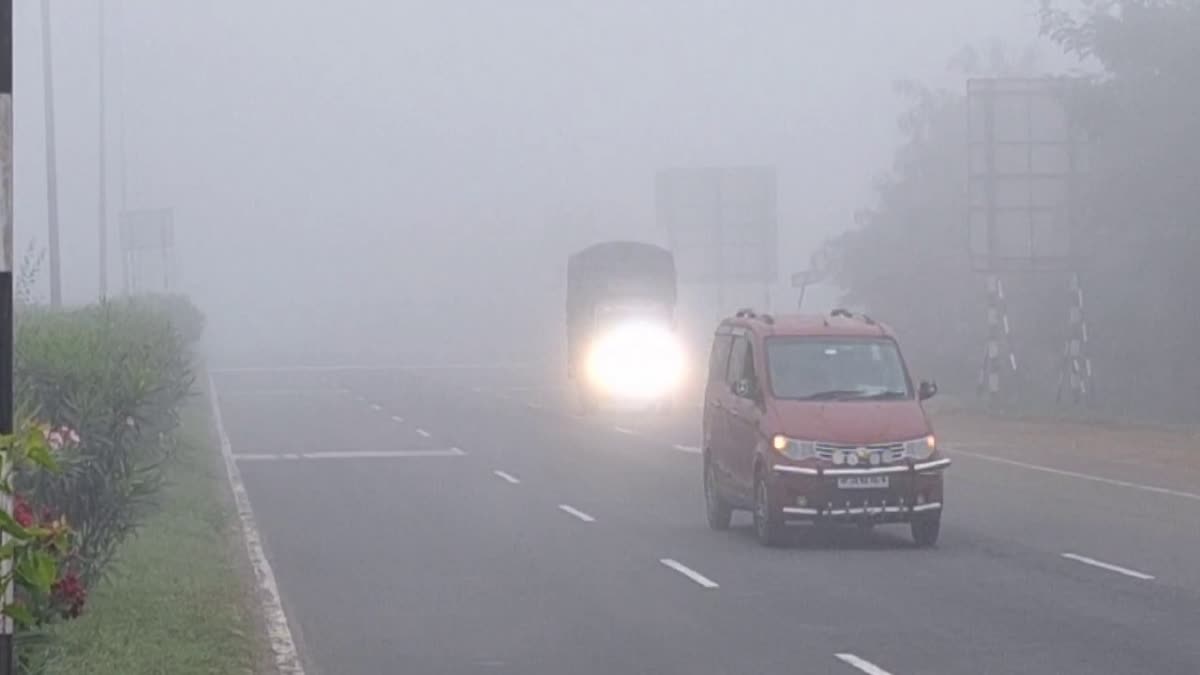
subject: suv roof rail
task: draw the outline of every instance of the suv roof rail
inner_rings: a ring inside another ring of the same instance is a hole
[[[736,312],[735,318],[742,318],[761,321],[769,325],[774,325],[775,321],[774,317],[768,313],[758,314],[753,308],[744,308]]]
[[[860,319],[865,323],[872,326],[878,325],[875,320],[865,313],[856,315],[850,311],[843,308],[838,308],[831,311],[830,316],[835,317],[841,317],[851,319]]]

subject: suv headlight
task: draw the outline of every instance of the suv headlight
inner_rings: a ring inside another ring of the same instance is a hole
[[[782,435],[775,435],[772,440],[772,445],[773,449],[788,458],[796,461],[808,459],[812,458],[816,456],[815,448],[816,442],[795,440]]]
[[[926,437],[904,443],[905,454],[908,458],[920,461],[926,460],[933,455],[937,448],[936,438],[933,434]]]

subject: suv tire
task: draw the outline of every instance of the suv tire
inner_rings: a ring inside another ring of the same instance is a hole
[[[728,530],[731,524],[733,508],[720,495],[715,470],[706,453],[704,464],[704,485],[707,519],[710,528],[719,531]]]
[[[770,547],[776,547],[784,544],[785,525],[782,512],[772,501],[767,478],[763,470],[759,469],[756,473],[754,487],[754,524],[757,537],[762,545]]]
[[[938,540],[940,532],[940,521],[941,519],[940,512],[932,515],[922,515],[915,517],[911,524],[911,528],[912,536],[917,546],[921,548],[931,548],[935,546]]]

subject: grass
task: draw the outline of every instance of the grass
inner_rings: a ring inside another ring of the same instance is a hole
[[[183,446],[168,468],[168,484],[161,497],[161,510],[149,519],[137,537],[125,543],[110,578],[93,591],[85,616],[54,628],[53,652],[44,674],[135,675],[252,675],[259,670],[263,651],[257,637],[252,592],[237,539],[236,517],[228,498],[224,475],[204,401],[198,398],[189,405],[182,430]]]

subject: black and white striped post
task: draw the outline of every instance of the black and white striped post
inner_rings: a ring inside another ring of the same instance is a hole
[[[1061,403],[1064,388],[1069,388],[1076,405],[1088,403],[1092,393],[1092,384],[1093,370],[1088,347],[1089,338],[1088,327],[1084,314],[1084,299],[1082,286],[1078,274],[1072,274],[1069,281],[1068,332],[1065,344],[1062,370],[1060,374],[1057,400]]]
[[[995,404],[1002,396],[1002,374],[1015,375],[1017,371],[1017,360],[1010,341],[1011,332],[1006,305],[1006,299],[1003,282],[998,276],[994,275],[987,278],[988,300],[988,334],[985,344],[985,354],[979,378],[979,394]]]
[[[12,0],[0,0],[0,231],[2,238],[0,257],[0,435],[12,434],[14,413],[13,396],[13,290],[13,182],[12,53]],[[12,675],[14,671],[13,626],[12,620],[0,614],[0,675]],[[8,496],[0,494],[0,507],[7,513],[11,512],[12,504]],[[1,607],[8,607],[12,601],[12,585],[8,584]],[[10,563],[6,561],[0,571],[4,578],[8,578]],[[0,470],[9,470],[7,464]]]

